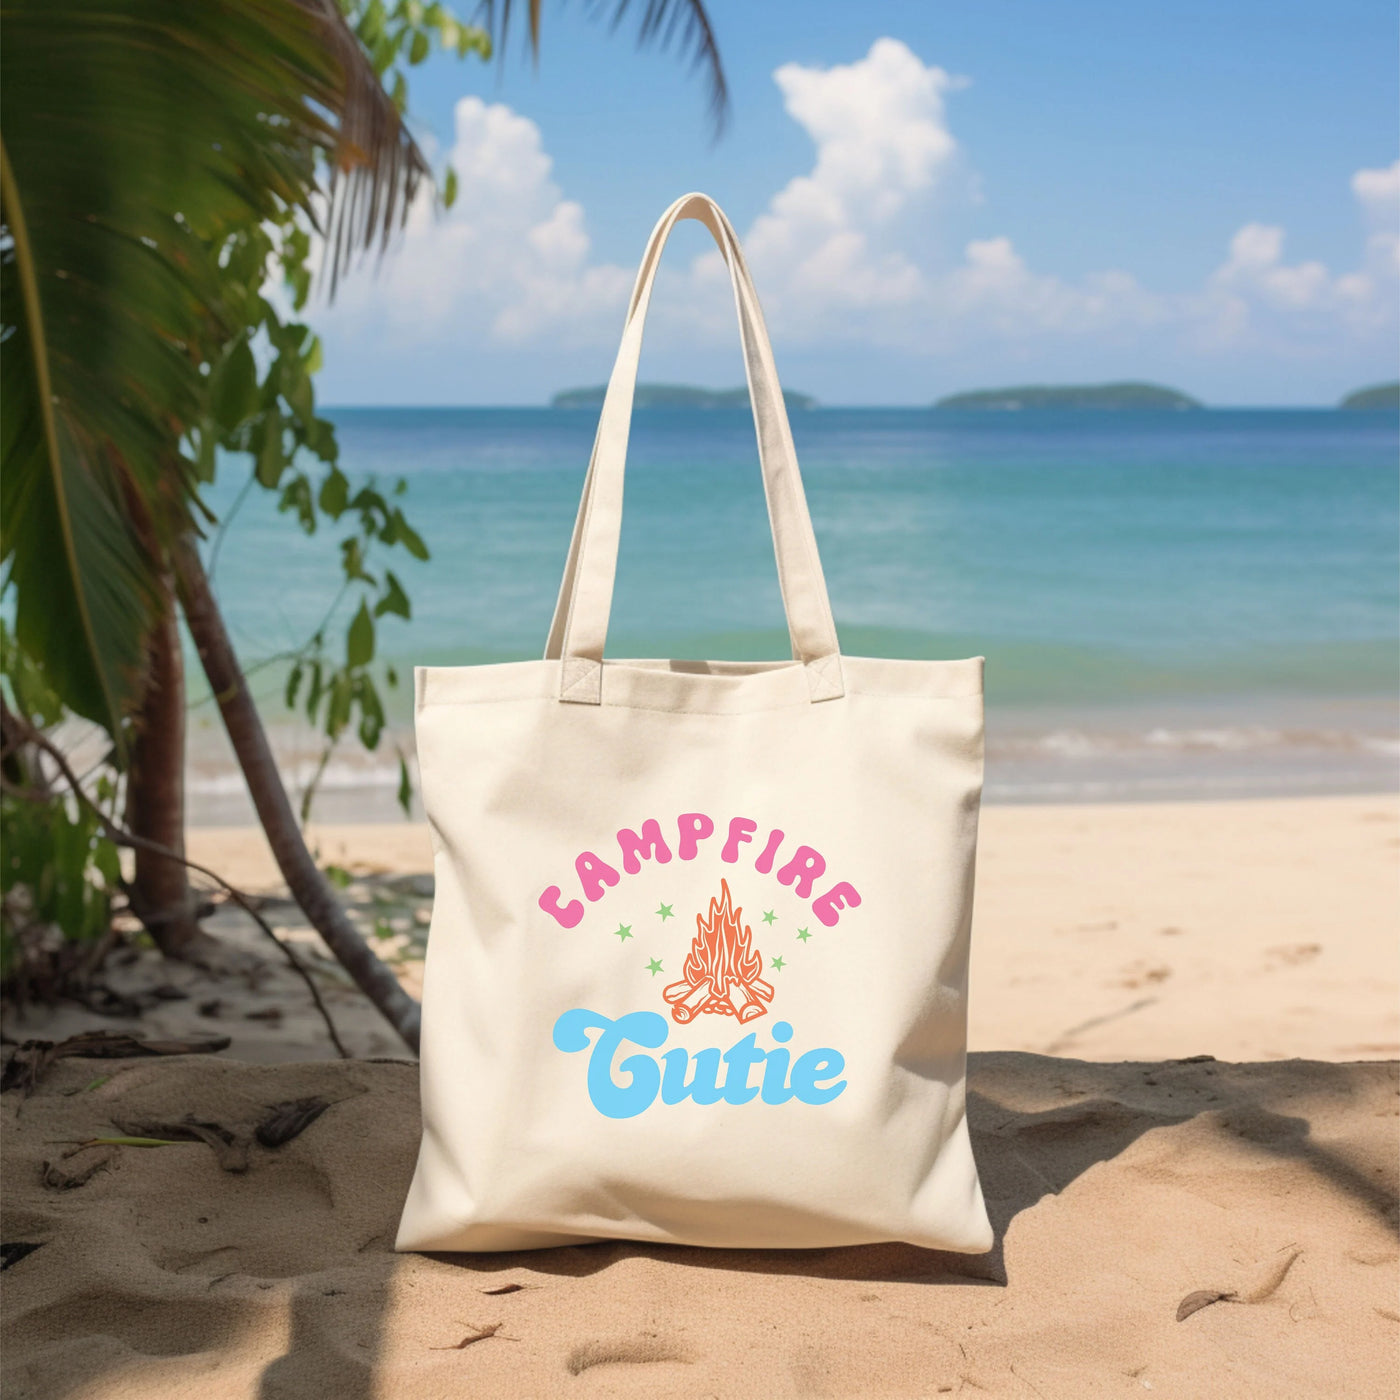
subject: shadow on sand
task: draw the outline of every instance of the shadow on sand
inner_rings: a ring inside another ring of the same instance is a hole
[[[969,1122],[996,1243],[988,1254],[977,1256],[943,1253],[895,1243],[801,1251],[708,1249],[614,1242],[516,1254],[427,1256],[440,1265],[479,1277],[478,1292],[514,1266],[541,1275],[576,1278],[600,1274],[630,1258],[645,1257],[679,1269],[812,1277],[865,1282],[1004,1287],[1008,1282],[1004,1250],[1007,1234],[1018,1215],[1119,1154],[1147,1132],[1200,1119],[1205,1132],[1225,1135],[1241,1147],[1302,1163],[1393,1229],[1398,1221],[1394,1185],[1378,1181],[1374,1165],[1354,1159],[1345,1148],[1313,1140],[1297,1099],[1296,1077],[1286,1064],[1230,1065],[1204,1058],[1166,1063],[1098,1064],[1013,1053],[972,1055],[969,1067]],[[330,1329],[317,1324],[323,1300],[308,1298],[293,1303],[290,1346],[264,1373],[260,1400],[287,1400],[313,1393],[316,1385],[349,1400],[370,1400],[372,1356],[351,1363],[336,1354]],[[1311,1092],[1348,1100],[1361,1065],[1313,1065]],[[403,1179],[384,1183],[385,1196],[397,1201],[406,1189],[412,1154],[405,1154]],[[365,1252],[372,1257],[385,1248],[396,1222],[388,1221],[385,1236]],[[1051,1097],[1061,1100],[1057,1107],[1040,1107]]]
[[[376,1368],[386,1353],[388,1317],[412,1308],[414,1283],[449,1270],[469,1311],[513,1268],[525,1275],[584,1279],[638,1258],[707,1273],[720,1293],[734,1274],[1002,1288],[1009,1284],[1005,1243],[1019,1216],[1162,1129],[1161,1144],[1135,1150],[1133,1173],[1158,1171],[1168,1183],[1209,1172],[1225,1146],[1249,1163],[1299,1166],[1351,1202],[1354,1214],[1393,1231],[1396,1225],[1395,1162],[1375,1147],[1384,1137],[1370,1120],[1396,1067],[1370,1064],[1169,1062],[1153,1064],[1096,1064],[1016,1053],[972,1055],[969,1067],[969,1120],[997,1244],[986,1256],[953,1255],[898,1244],[797,1251],[710,1250],[613,1242],[509,1255],[398,1256],[391,1247],[417,1149],[416,1067],[408,1063],[330,1062],[261,1067],[186,1056],[132,1071],[90,1096],[81,1088],[102,1066],[60,1067],[30,1100],[5,1095],[6,1240],[40,1244],[7,1268],[5,1281],[6,1393],[38,1400],[97,1391],[104,1377],[148,1375],[151,1395],[183,1394],[172,1381],[204,1374],[243,1378],[227,1392],[275,1400],[366,1400],[386,1393]],[[200,1146],[132,1152],[76,1190],[46,1188],[42,1163],[55,1154],[51,1143],[92,1132],[93,1115],[139,1112],[159,1102],[171,1115],[215,1106],[230,1121],[270,1099],[320,1093],[334,1104],[296,1140],[232,1176]],[[432,1320],[448,1350],[467,1329],[454,1312]]]

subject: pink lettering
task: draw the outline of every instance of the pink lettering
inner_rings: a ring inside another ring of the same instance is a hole
[[[581,901],[574,900],[562,908],[558,905],[561,892],[559,886],[549,886],[539,898],[539,906],[566,930],[575,927],[584,918],[585,908]]]
[[[620,855],[617,868],[591,850],[580,852],[574,863],[582,898],[566,899],[559,886],[551,884],[538,899],[539,907],[564,929],[573,929],[585,920],[586,902],[596,902],[622,881],[622,871],[630,876],[640,874],[645,863],[668,865],[674,858],[687,862],[697,860],[702,843],[716,834],[717,822],[704,812],[686,812],[675,818],[674,839],[661,821],[649,817],[639,823],[639,831],[626,826],[615,831]],[[815,847],[795,843],[792,855],[779,864],[786,836],[782,828],[770,828],[752,866],[759,875],[776,874],[776,879],[799,899],[811,901],[812,912],[820,923],[830,928],[838,924],[842,911],[859,907],[863,901],[854,886],[842,880],[817,897],[814,886],[828,874],[828,861]],[[724,839],[718,850],[722,863],[737,864],[745,847],[756,847],[759,822],[744,815],[723,820]]]
[[[686,813],[677,818],[680,837],[679,850],[679,858],[684,861],[695,859],[698,849],[698,842],[713,835],[714,825],[710,817],[701,813]]]
[[[641,869],[641,859],[656,859],[660,864],[669,863],[672,858],[671,851],[662,838],[659,822],[653,818],[643,822],[641,837],[629,828],[617,832],[617,839],[622,852],[624,870],[629,874],[637,874]]]
[[[747,818],[738,817],[729,821],[728,838],[721,852],[721,857],[724,861],[732,863],[737,862],[740,843],[750,843],[752,834],[757,828],[757,823]]]
[[[599,857],[590,852],[585,851],[578,856],[575,862],[575,867],[587,899],[591,902],[600,899],[605,892],[605,886],[615,886],[621,878],[618,872]]]
[[[766,874],[771,871],[779,847],[784,837],[784,832],[780,829],[776,829],[771,832],[764,849],[760,854],[755,863],[755,867],[759,873]]]
[[[850,883],[842,881],[837,883],[827,892],[813,901],[812,906],[813,913],[824,926],[831,927],[837,924],[842,909],[847,907],[854,908],[861,905],[861,896]]]
[[[826,870],[826,863],[823,857],[811,846],[801,845],[791,859],[777,874],[778,882],[789,886],[796,880],[795,893],[803,899],[810,897],[815,880]]]

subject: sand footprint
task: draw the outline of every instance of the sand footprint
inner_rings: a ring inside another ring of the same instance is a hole
[[[572,1349],[565,1363],[570,1374],[577,1376],[595,1367],[610,1365],[640,1365],[670,1362],[690,1364],[691,1358],[676,1346],[650,1333],[645,1333],[637,1337],[586,1342]]]

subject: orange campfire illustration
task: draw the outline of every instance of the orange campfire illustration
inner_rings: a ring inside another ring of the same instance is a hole
[[[751,947],[752,930],[741,923],[742,909],[734,907],[727,881],[721,881],[721,898],[711,898],[707,917],[697,914],[697,932],[682,972],[685,980],[666,986],[662,993],[676,1022],[686,1024],[700,1014],[710,1013],[736,1016],[742,1024],[766,1013],[766,1003],[772,1001],[775,989],[759,975],[762,969],[762,955]]]

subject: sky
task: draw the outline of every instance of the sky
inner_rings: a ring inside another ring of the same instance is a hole
[[[410,119],[436,170],[457,168],[460,196],[448,213],[422,198],[393,249],[308,310],[326,348],[319,392],[323,404],[541,404],[558,390],[607,380],[637,262],[655,219],[679,193],[703,189],[723,205],[746,246],[785,385],[829,404],[926,404],[949,392],[1011,384],[1153,379],[1220,405],[1318,405],[1397,374],[1397,271],[1400,266],[1400,14],[1391,0],[1173,0],[1172,5],[1124,5],[1121,0],[868,0],[858,7],[817,0],[708,0],[732,96],[728,124],[716,140],[702,77],[672,53],[635,49],[631,30],[588,19],[589,5],[546,4],[539,62],[531,65],[519,40],[499,63],[437,56],[410,71]],[[672,236],[653,305],[640,377],[723,387],[743,382],[734,312],[722,264],[697,223]]]

